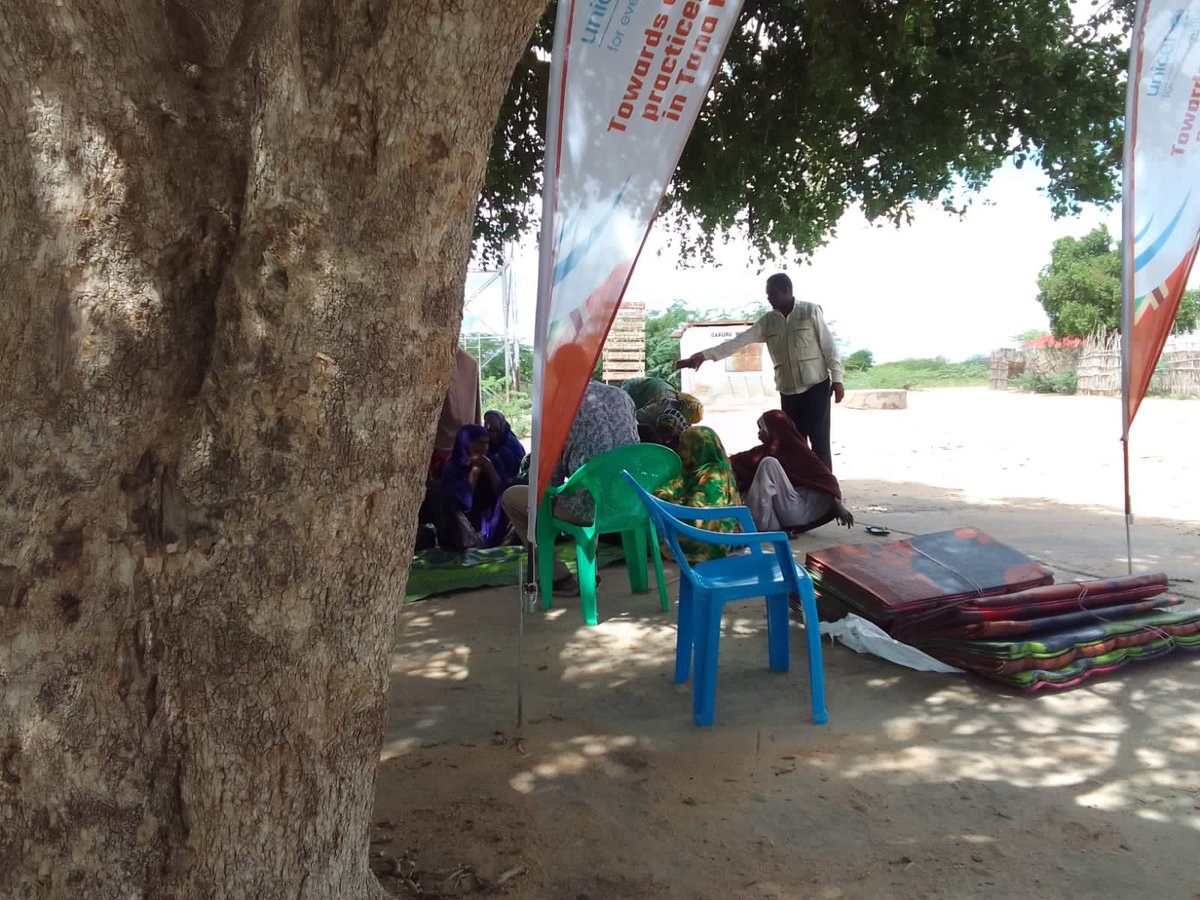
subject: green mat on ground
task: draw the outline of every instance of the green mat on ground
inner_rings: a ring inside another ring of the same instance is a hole
[[[432,596],[462,590],[518,584],[519,567],[526,550],[520,546],[503,546],[457,553],[438,549],[421,551],[414,555],[407,583],[405,602],[414,602]],[[602,567],[624,559],[622,546],[600,543],[597,552],[597,565]],[[574,543],[568,542],[556,545],[555,552],[573,573],[577,568]]]

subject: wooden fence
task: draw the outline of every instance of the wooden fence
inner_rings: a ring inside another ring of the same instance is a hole
[[[994,390],[1007,390],[1009,380],[1024,373],[1025,369],[1025,363],[1020,350],[1008,349],[992,351],[989,364],[989,387]]]
[[[1026,371],[1046,377],[1065,372],[1074,372],[1077,381],[1076,393],[1093,395],[1116,395],[1121,391],[1121,346],[1119,334],[1110,338],[1092,337],[1080,348],[1034,348],[1027,350],[999,350],[992,353],[989,369],[989,384],[992,389],[1005,389],[1009,379]],[[1200,346],[1184,346],[1163,353],[1150,385],[1149,394],[1200,398]]]
[[[645,303],[637,301],[624,301],[619,308],[602,350],[602,377],[605,382],[620,381],[645,375]]]

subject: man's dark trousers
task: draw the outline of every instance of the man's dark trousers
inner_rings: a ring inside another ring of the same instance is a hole
[[[831,401],[831,382],[828,378],[824,382],[814,385],[802,394],[781,394],[781,407],[798,429],[809,441],[812,450],[826,465],[832,472],[832,459],[830,439]]]

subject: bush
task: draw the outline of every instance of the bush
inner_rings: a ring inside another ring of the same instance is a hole
[[[843,363],[845,371],[865,371],[871,368],[874,364],[873,355],[871,351],[866,349],[856,351],[847,356]]]
[[[1008,380],[1008,385],[1011,389],[1044,394],[1075,395],[1077,387],[1077,378],[1074,372],[1061,372],[1050,375],[1040,375],[1035,373],[1027,372]]]

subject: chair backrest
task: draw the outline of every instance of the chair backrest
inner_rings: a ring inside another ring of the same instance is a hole
[[[679,544],[680,538],[703,543],[733,545],[747,547],[752,558],[766,564],[767,557],[762,548],[765,543],[770,545],[785,579],[791,580],[800,576],[785,536],[781,533],[744,532],[740,534],[716,533],[698,528],[680,520],[677,515],[686,515],[688,509],[664,501],[647,492],[627,473],[622,473],[645,507],[658,534],[667,544],[671,554],[680,569],[681,577],[703,588],[709,587],[709,581],[693,568]],[[750,524],[749,512],[737,507],[746,514],[745,524]],[[761,541],[752,539],[761,536]]]
[[[617,527],[626,522],[644,521],[646,510],[637,494],[622,475],[623,470],[631,474],[633,487],[652,491],[679,474],[681,470],[681,461],[675,452],[666,447],[655,444],[632,444],[611,449],[593,458],[571,475],[560,489],[563,494],[583,488],[594,497],[596,513],[595,524],[598,531],[605,532],[607,526]]]
[[[662,500],[645,490],[627,473],[622,473],[646,509],[659,537],[665,542],[684,579],[706,587],[708,582],[694,570],[679,542],[680,537],[690,538],[708,543],[720,543],[722,535],[702,530],[681,521],[672,514],[672,509],[679,509],[674,505]],[[756,546],[752,552],[761,552]]]

